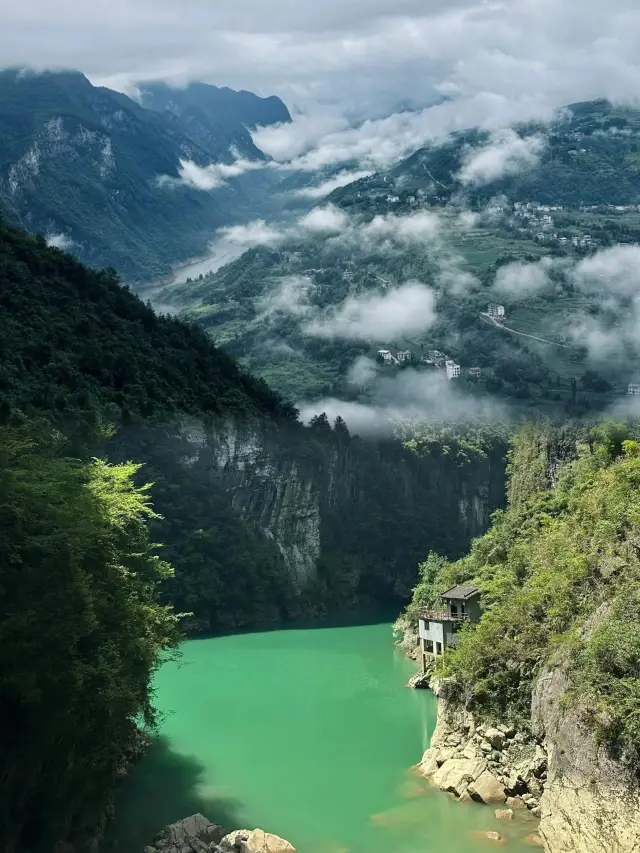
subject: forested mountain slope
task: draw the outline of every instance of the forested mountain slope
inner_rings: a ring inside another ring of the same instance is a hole
[[[92,272],[64,253],[46,246],[43,240],[3,225],[0,243],[0,353],[0,406],[4,417],[44,414],[76,439],[79,445],[105,450],[96,437],[107,422],[120,429],[105,448],[113,460],[146,462],[145,476],[157,484],[152,496],[164,520],[154,523],[154,535],[165,544],[178,572],[166,595],[212,628],[258,624],[406,595],[426,541],[453,555],[486,526],[490,511],[502,501],[503,439],[498,434],[469,458],[451,456],[435,443],[419,458],[396,441],[366,442],[350,435],[342,423],[335,430],[322,418],[309,430],[298,423],[294,411],[261,382],[245,374],[199,330],[173,318],[159,317],[118,283],[110,272]],[[383,517],[395,527],[397,534],[389,540],[378,520]]]
[[[0,71],[0,207],[15,221],[31,231],[41,232],[61,245],[70,247],[82,260],[96,267],[115,266],[125,278],[147,280],[167,272],[172,262],[203,253],[216,228],[253,212],[264,194],[263,177],[250,175],[217,189],[215,193],[205,193],[179,181],[180,160],[188,160],[202,167],[215,163],[230,163],[234,158],[231,148],[247,158],[265,157],[255,147],[245,126],[257,115],[269,122],[270,110],[250,102],[250,109],[244,106],[248,93],[227,92],[217,113],[201,112],[198,126],[167,110],[146,109],[121,93],[95,87],[79,72],[39,72]],[[283,117],[287,109],[279,103],[271,108],[274,120]]]
[[[252,159],[261,159],[265,156],[255,145],[247,129],[290,121],[291,117],[287,108],[280,98],[274,96],[262,98],[250,92],[233,90],[196,82],[182,88],[171,87],[163,83],[143,83],[138,86],[141,105],[147,109],[171,113],[178,116],[191,137],[207,150],[225,153],[234,148],[243,156]]]
[[[462,708],[492,726],[504,722],[522,731],[531,731],[548,753],[548,772],[543,777],[541,833],[549,851],[632,851],[637,843],[640,757],[640,644],[637,627],[640,616],[640,563],[638,546],[640,459],[637,428],[606,422],[591,431],[528,429],[515,438],[511,453],[508,509],[495,514],[490,532],[474,542],[469,554],[457,562],[439,561],[433,554],[422,566],[422,577],[404,619],[415,623],[419,609],[438,605],[440,592],[456,583],[473,583],[482,591],[482,621],[462,630],[456,648],[449,650],[439,671],[450,716]]]

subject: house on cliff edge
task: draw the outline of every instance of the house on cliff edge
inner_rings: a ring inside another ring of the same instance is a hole
[[[440,610],[422,610],[419,615],[419,634],[423,673],[426,669],[427,659],[444,655],[446,649],[456,645],[456,632],[462,625],[479,621],[481,615],[480,598],[480,591],[476,586],[468,584],[458,584],[443,592],[440,597],[444,607]]]

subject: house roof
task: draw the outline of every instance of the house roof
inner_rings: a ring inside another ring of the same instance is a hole
[[[440,597],[444,600],[452,599],[459,600],[467,600],[472,598],[479,594],[480,590],[474,585],[468,585],[458,584],[443,592]]]

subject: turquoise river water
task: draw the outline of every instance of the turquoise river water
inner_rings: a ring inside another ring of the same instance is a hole
[[[163,714],[159,741],[139,764],[120,791],[108,849],[123,853],[140,853],[162,826],[198,811],[228,828],[262,828],[288,839],[302,853],[469,853],[498,846],[505,853],[533,850],[524,839],[536,830],[535,822],[519,814],[514,822],[497,821],[491,807],[456,803],[450,796],[431,789],[411,768],[419,760],[435,725],[436,701],[429,691],[411,691],[403,686],[416,668],[393,647],[389,623],[345,628],[308,628],[195,640],[184,643],[182,661],[167,663],[156,676],[156,705]],[[506,838],[501,846],[486,840],[481,833],[495,830]]]

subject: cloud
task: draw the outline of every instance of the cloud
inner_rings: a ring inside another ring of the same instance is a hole
[[[331,204],[324,207],[318,207],[313,209],[299,220],[299,228],[310,232],[331,233],[338,233],[348,227],[349,223],[349,216]]]
[[[507,408],[493,398],[469,396],[455,381],[448,381],[442,371],[435,372],[406,369],[389,377],[379,375],[376,382],[366,391],[374,402],[368,403],[341,400],[334,397],[313,401],[304,401],[297,404],[303,422],[308,423],[313,417],[325,411],[330,421],[340,416],[345,420],[350,430],[364,436],[393,435],[401,423],[437,423],[446,422],[460,424],[480,421],[485,422],[504,422],[510,419]]]
[[[493,133],[490,144],[478,151],[471,151],[458,176],[461,183],[479,186],[506,177],[530,170],[537,165],[545,143],[543,138],[537,135],[525,137],[520,136],[511,129]]]
[[[83,0],[68,0],[57,4],[47,0],[3,0],[0,52],[6,64],[81,68],[98,82],[126,89],[135,80],[165,79],[177,83],[192,79],[279,94],[292,104],[340,102],[343,114],[359,111],[365,116],[398,110],[398,105],[423,106],[439,94],[454,98],[468,117],[475,98],[503,99],[512,105],[527,102],[531,110],[598,96],[634,97],[640,89],[637,51],[640,14],[635,0],[538,0],[430,0],[361,0],[294,3],[289,0],[239,0],[228,4],[191,0],[110,0],[107,14]]]
[[[304,329],[307,334],[322,338],[356,340],[373,340],[379,342],[387,342],[403,336],[422,332],[431,327],[436,321],[435,294],[430,288],[418,282],[409,282],[382,294],[372,293],[349,297],[342,304],[310,322]]]
[[[304,187],[296,191],[296,195],[306,198],[317,199],[323,198],[335,190],[348,184],[370,176],[372,171],[342,171],[316,186]]]
[[[639,288],[638,270],[640,269],[640,247],[621,244],[600,251],[578,263],[575,269],[575,282],[582,290],[607,295],[632,296],[638,294]]]
[[[259,315],[258,320],[264,321],[278,315],[287,315],[299,318],[306,318],[312,313],[313,309],[309,302],[309,297],[314,287],[313,279],[306,276],[288,276],[279,281],[277,287],[264,298],[259,306]]]
[[[286,239],[287,233],[269,225],[262,218],[243,225],[225,227],[218,230],[217,236],[230,244],[250,248],[261,245],[272,246]]]
[[[199,190],[208,191],[221,187],[231,179],[239,176],[249,171],[265,168],[265,161],[243,159],[238,157],[232,164],[216,163],[201,167],[191,160],[180,159],[178,168],[179,178],[163,175],[157,177],[157,183],[162,186],[174,186],[185,185]]]
[[[368,385],[378,375],[378,366],[374,360],[366,356],[359,356],[351,366],[348,371],[346,380],[348,384],[362,387]]]
[[[519,296],[529,296],[537,294],[550,287],[552,283],[550,273],[557,263],[554,259],[544,258],[534,263],[516,262],[504,265],[497,272],[493,287],[500,295]]]
[[[76,245],[74,240],[72,240],[69,236],[62,233],[51,233],[46,238],[47,245],[53,247],[57,248],[63,251],[68,251]]]

